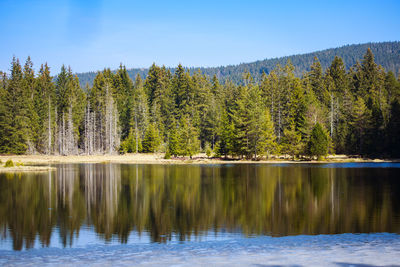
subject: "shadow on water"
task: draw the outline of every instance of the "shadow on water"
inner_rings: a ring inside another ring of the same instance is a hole
[[[52,236],[57,235],[62,247],[73,247],[82,229],[92,231],[102,240],[108,242],[116,239],[121,243],[127,243],[132,234],[137,236],[148,235],[151,242],[187,241],[206,234],[237,233],[247,236],[267,235],[274,236],[383,232],[400,233],[400,192],[399,167],[365,168],[329,168],[295,164],[290,166],[247,164],[206,166],[198,165],[144,165],[122,164],[56,164],[57,171],[44,174],[32,173],[14,174],[0,173],[0,239],[10,241],[14,250],[34,247],[37,239],[43,247],[51,246]]]

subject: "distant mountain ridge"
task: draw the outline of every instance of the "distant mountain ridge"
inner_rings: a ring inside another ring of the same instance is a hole
[[[347,69],[354,65],[357,61],[361,61],[367,49],[370,47],[375,57],[375,62],[383,67],[388,71],[394,72],[396,76],[400,74],[400,41],[387,42],[370,43],[347,45],[341,47],[328,49],[309,53],[261,60],[253,62],[217,67],[200,68],[189,67],[188,69],[192,72],[199,70],[211,78],[215,73],[221,82],[223,82],[229,79],[236,83],[240,83],[242,79],[242,74],[248,70],[255,80],[259,80],[263,72],[268,73],[275,68],[276,64],[284,65],[290,59],[295,68],[295,74],[299,76],[308,71],[315,57],[319,59],[323,68],[329,67],[335,56],[341,57],[345,63]],[[97,72],[88,72],[84,73],[77,73],[82,87],[87,84],[92,85]],[[149,68],[133,68],[127,70],[130,76],[133,80],[138,73],[142,78],[146,77]],[[169,68],[173,73],[176,68]]]

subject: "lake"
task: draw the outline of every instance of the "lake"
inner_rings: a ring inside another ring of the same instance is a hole
[[[207,165],[115,164],[94,164],[56,164],[57,171],[38,173],[0,173],[0,265],[77,265],[81,264],[106,265],[175,265],[184,266],[201,265],[262,266],[287,264],[292,265],[347,265],[362,264],[381,265],[400,264],[400,163],[290,164],[229,164]]]

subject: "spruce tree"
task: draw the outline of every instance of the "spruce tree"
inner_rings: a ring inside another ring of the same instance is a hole
[[[119,116],[119,120],[121,131],[121,135],[123,139],[129,134],[131,126],[131,116],[133,108],[133,104],[134,99],[133,92],[134,88],[133,83],[129,76],[125,66],[121,64],[116,74],[112,75],[113,83],[113,97],[115,98]]]
[[[55,87],[50,74],[50,70],[47,64],[41,66],[37,80],[36,85],[36,89],[34,101],[34,105],[37,111],[40,126],[37,130],[37,134],[38,138],[36,145],[36,149],[41,153],[51,154],[53,152],[53,148],[55,136],[55,124],[56,120],[55,115]]]
[[[193,125],[188,115],[185,116],[180,119],[179,138],[180,148],[180,152],[179,154],[183,156],[189,156],[190,158],[197,153],[198,153],[200,147],[200,143],[198,137],[198,133],[194,126]]]
[[[308,72],[309,78],[309,80],[311,87],[315,94],[318,100],[322,103],[326,105],[328,104],[329,100],[328,94],[325,87],[324,88],[323,79],[323,71],[320,63],[317,57],[315,57],[313,63],[310,68],[311,69],[309,73]]]
[[[387,129],[387,139],[386,137],[387,143],[386,150],[388,154],[392,157],[396,158],[400,158],[400,103],[398,99],[395,99],[391,104],[391,114]]]
[[[2,131],[0,153],[15,154],[21,154],[26,153],[28,147],[27,142],[29,139],[29,133],[28,129],[29,121],[29,112],[27,102],[27,95],[25,90],[24,90],[23,75],[22,69],[18,59],[14,57],[11,66],[11,74],[10,78],[7,82],[6,90],[3,91],[3,111],[0,118]]]
[[[289,126],[284,130],[284,134],[281,146],[281,152],[290,155],[294,160],[297,155],[299,155],[303,148],[301,141],[301,137],[300,133],[296,131],[294,121],[292,120]]]
[[[218,133],[218,139],[219,139],[216,145],[215,151],[217,156],[222,156],[226,157],[233,152],[234,136],[234,126],[232,122],[230,122],[228,115],[226,111],[222,111],[221,118],[219,122]]]
[[[154,124],[150,123],[147,128],[145,134],[144,138],[142,142],[142,146],[144,154],[145,153],[152,153],[156,152],[159,145],[160,144],[159,139],[159,135],[157,130]]]
[[[175,157],[180,154],[181,148],[182,150],[181,146],[180,139],[179,141],[178,127],[177,123],[174,123],[172,127],[170,129],[168,141],[168,149],[169,153]]]
[[[40,126],[39,124],[38,107],[35,102],[36,98],[37,100],[35,86],[36,88],[36,81],[34,72],[33,68],[33,64],[29,56],[24,66],[23,75],[23,87],[26,106],[27,110],[29,110],[28,115],[29,121],[27,131],[28,138],[27,141],[28,149],[28,153],[32,154],[36,152],[36,149],[38,141],[38,134]]]
[[[326,156],[328,154],[329,142],[329,136],[325,130],[322,125],[317,122],[314,127],[311,134],[310,139],[308,143],[308,151],[309,155],[313,156],[317,156],[317,159],[320,160],[322,156]]]
[[[352,116],[352,121],[350,122],[352,127],[352,142],[353,152],[357,153],[360,155],[366,154],[367,150],[367,144],[365,138],[367,133],[370,128],[371,120],[371,114],[366,105],[362,97],[358,97],[354,104],[354,108]]]

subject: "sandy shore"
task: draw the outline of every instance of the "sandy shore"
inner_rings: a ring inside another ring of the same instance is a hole
[[[69,156],[43,155],[1,155],[0,159],[3,163],[10,159],[15,163],[22,163],[25,165],[58,163],[99,163],[103,162],[122,163],[158,164],[211,164],[234,163],[313,163],[328,163],[351,162],[400,162],[396,160],[372,159],[350,158],[344,155],[334,155],[327,157],[327,159],[323,161],[299,161],[301,160],[294,161],[282,158],[280,159],[262,160],[258,161],[246,160],[234,160],[212,159],[208,159],[205,154],[198,154],[191,159],[188,157],[182,158],[164,159],[164,153],[155,153],[153,154],[136,154],[114,155],[91,155]],[[28,166],[18,166],[22,169]]]

